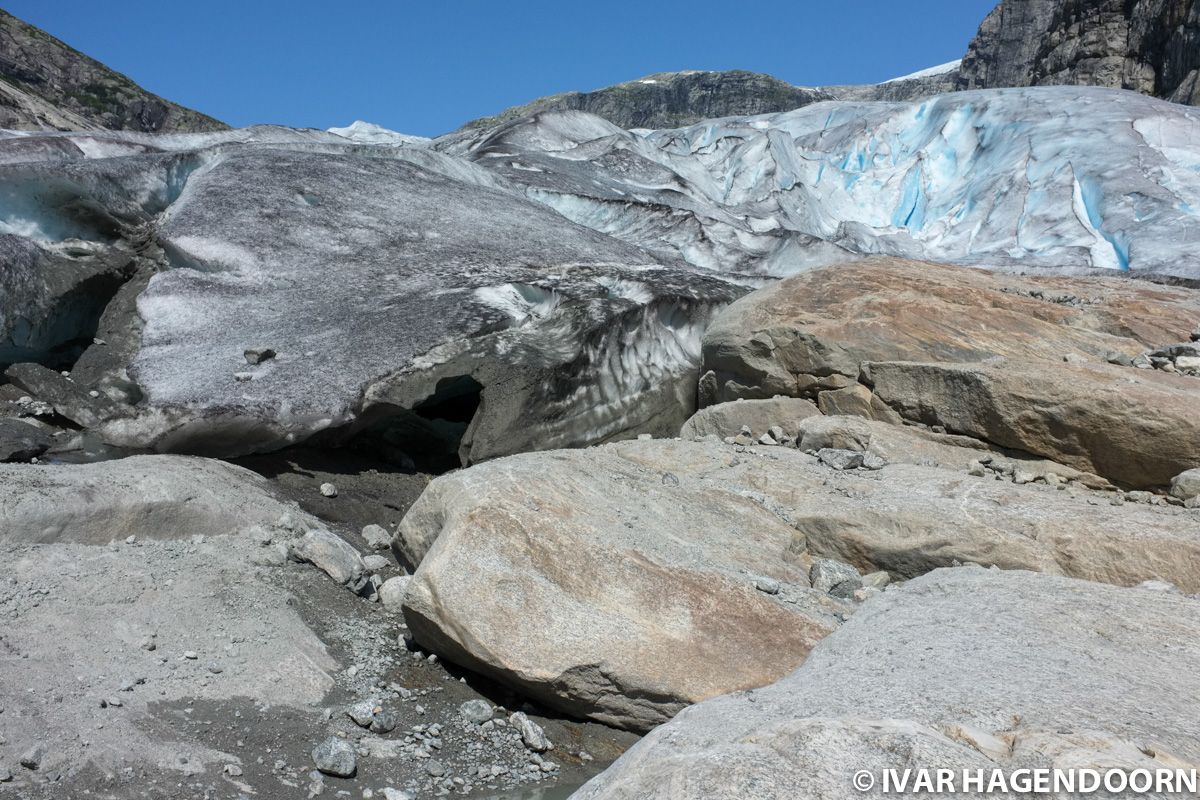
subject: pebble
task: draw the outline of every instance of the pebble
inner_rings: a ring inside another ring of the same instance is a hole
[[[0,783],[8,782],[13,780],[13,775],[11,771],[4,767],[0,767]]]
[[[269,347],[252,347],[244,350],[244,357],[247,363],[251,365],[257,365],[275,357],[278,353]]]
[[[42,745],[35,745],[20,756],[19,763],[24,767],[30,770],[36,770],[40,767],[44,754],[44,749]]]
[[[430,760],[426,766],[426,771],[433,777],[441,777],[445,775],[446,769],[440,761],[434,760]]]
[[[551,746],[542,728],[530,719],[522,712],[516,712],[509,717],[509,722],[519,733],[526,747],[536,753],[541,753],[549,750]]]
[[[353,747],[345,740],[335,736],[331,736],[316,746],[312,751],[311,756],[314,764],[321,773],[339,777],[352,777],[357,771],[357,758]]]
[[[810,570],[810,579],[814,589],[829,593],[836,587],[852,582],[856,584],[852,588],[846,587],[851,594],[854,589],[861,588],[862,584],[859,574],[852,565],[832,559],[820,558],[815,560]]]
[[[488,701],[480,699],[475,699],[466,702],[461,705],[459,709],[459,714],[464,720],[477,725],[481,725],[491,720],[493,716],[493,710],[492,706]]]
[[[243,775],[243,771],[241,767],[235,764],[226,764],[223,768],[223,773],[235,777],[239,777]]]
[[[364,527],[361,532],[362,536],[369,548],[376,550],[387,550],[391,545],[391,536],[384,527],[376,524],[371,524]]]
[[[755,579],[755,587],[757,590],[770,595],[777,595],[780,591],[780,582],[770,577],[760,576]]]
[[[194,651],[188,650],[183,653],[183,658],[187,660],[194,660],[198,659],[198,654]]]
[[[325,497],[329,498],[338,497],[338,492],[337,488],[334,484],[326,482],[321,484],[319,488],[320,494]]]

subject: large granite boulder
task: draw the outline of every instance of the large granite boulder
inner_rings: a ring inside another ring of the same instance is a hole
[[[906,579],[959,561],[1031,569],[1126,585],[1159,578],[1191,591],[1200,591],[1200,543],[1194,510],[1137,503],[1113,506],[1105,493],[969,475],[972,462],[988,457],[1000,471],[1003,455],[957,446],[953,437],[932,437],[887,424],[859,421],[872,434],[868,446],[893,462],[877,471],[838,471],[793,448],[762,447],[743,452],[717,441],[630,441],[584,450],[524,454],[479,465],[435,479],[401,522],[393,549],[417,569],[405,596],[405,616],[418,642],[447,658],[504,682],[560,710],[631,728],[648,728],[703,697],[765,683],[803,660],[813,642],[836,627],[837,605],[808,587],[808,571],[815,557],[848,562],[864,574],[882,570]],[[779,583],[779,595],[756,589],[760,576]],[[1019,462],[1007,464],[1008,474],[1035,469]]]
[[[311,518],[275,496],[266,479],[240,467],[214,460],[181,456],[136,456],[112,461],[75,465],[32,465],[0,464],[0,539],[23,543],[64,541],[103,545],[132,535],[143,538],[164,539],[226,535],[259,526],[269,527],[287,514],[303,522]]]
[[[998,769],[1041,767],[1112,769],[1184,769],[1200,760],[1200,724],[1191,710],[1200,699],[1200,601],[1168,592],[1114,587],[1051,576],[965,568],[937,571],[869,602],[843,627],[820,644],[800,669],[765,689],[730,694],[689,708],[642,740],[609,769],[572,796],[577,800],[722,797],[793,798],[882,796],[882,769]],[[871,791],[851,781],[863,769],[875,782]]]
[[[734,303],[714,320],[705,336],[701,402],[714,403],[739,397],[808,396],[831,410],[847,407],[846,390],[853,390],[862,416],[882,405],[906,418],[1042,456],[1136,487],[1164,486],[1178,472],[1200,464],[1200,418],[1194,413],[1200,386],[1194,377],[1132,366],[1142,352],[1186,339],[1200,317],[1200,291],[1114,278],[1025,276],[879,257],[795,276],[755,292]]]

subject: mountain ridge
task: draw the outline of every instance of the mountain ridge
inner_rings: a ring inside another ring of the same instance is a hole
[[[0,128],[19,130],[72,130],[107,129],[157,133],[225,130],[229,127],[223,122],[155,95],[128,78],[44,31],[0,9]]]

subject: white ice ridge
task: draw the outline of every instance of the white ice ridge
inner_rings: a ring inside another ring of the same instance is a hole
[[[363,144],[408,147],[425,145],[431,140],[426,137],[422,137],[399,133],[375,124],[357,120],[348,126],[328,128],[327,132],[355,142]]]
[[[962,59],[956,59],[956,60],[924,69],[905,75],[880,82],[884,84],[900,82],[905,81],[940,75],[953,71],[960,67]]]

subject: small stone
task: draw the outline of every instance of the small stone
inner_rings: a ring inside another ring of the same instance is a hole
[[[755,579],[755,587],[757,590],[770,595],[777,595],[780,591],[780,582],[770,577],[760,576]]]
[[[19,757],[19,761],[20,765],[30,770],[38,770],[44,757],[44,750],[43,746],[39,744],[32,747]]]
[[[475,699],[466,702],[461,705],[459,709],[460,716],[465,720],[476,725],[480,725],[491,720],[493,716],[493,709],[491,704],[485,700],[479,699]]]
[[[243,775],[243,771],[241,767],[235,764],[225,764],[223,768],[224,774],[234,777],[239,777]]]
[[[374,718],[377,709],[381,708],[376,700],[371,699],[361,701],[350,706],[346,710],[346,714],[358,725],[365,728],[370,726]]]
[[[879,590],[883,589],[891,583],[890,574],[886,571],[877,571],[866,575],[861,578],[861,583],[864,588],[871,588]]]
[[[648,441],[653,439],[652,434],[646,433],[642,433],[637,436],[638,441]]]
[[[319,491],[322,496],[329,498],[338,497],[338,492],[337,488],[334,484],[327,482],[320,484]]]
[[[390,732],[395,729],[400,720],[395,712],[385,708],[379,708],[375,712],[369,726],[369,730],[374,733],[380,734]]]
[[[975,460],[969,463],[968,474],[974,477],[983,477],[987,471],[985,466],[982,462]]]
[[[446,768],[439,760],[430,760],[426,765],[426,770],[429,775],[436,778],[444,776],[446,773]]]
[[[276,351],[268,347],[252,347],[244,350],[244,357],[247,363],[251,365],[257,365],[274,358],[277,354]]]
[[[0,783],[4,783],[12,781],[14,776],[11,771],[4,767],[0,767]]]
[[[679,486],[680,482],[677,476],[669,472],[667,472],[662,474],[662,484],[668,486]]]
[[[823,448],[817,452],[817,456],[820,461],[830,467],[839,471],[859,468],[864,465],[864,453],[855,451],[827,448]]]
[[[183,653],[183,658],[187,660],[198,660],[198,654],[194,651],[188,650]]]
[[[157,646],[153,636],[150,636],[143,639],[140,644],[141,649],[148,651],[155,651]]]
[[[381,584],[378,590],[379,599],[385,609],[397,612],[401,611],[408,586],[412,576],[404,575],[389,578]]]
[[[1034,482],[1036,475],[1030,472],[1022,470],[1015,470],[1013,474],[1013,482],[1016,484],[1028,484]]]
[[[1172,479],[1170,489],[1170,495],[1185,502],[1196,497],[1200,497],[1200,468],[1194,468],[1181,473]]]
[[[509,723],[520,733],[522,741],[527,748],[537,753],[547,752],[551,746],[542,728],[530,719],[522,712],[516,712],[509,717]]]
[[[413,795],[405,791],[400,790],[393,787],[386,787],[382,790],[385,800],[413,800]]]
[[[338,777],[351,777],[356,773],[357,761],[354,749],[350,743],[336,736],[331,736],[316,746],[310,755],[316,767],[322,773]]]
[[[125,539],[125,543],[131,545],[136,543],[137,539],[136,535],[130,535]]]
[[[1130,363],[1134,367],[1140,369],[1149,369],[1153,368],[1153,363],[1146,354],[1140,354],[1131,359]]]
[[[1198,325],[1195,330],[1194,329],[1190,335],[1190,340],[1194,342],[1200,342],[1200,325]]]
[[[223,672],[223,668],[216,662],[209,662],[207,666],[208,671],[212,674],[220,674]]]
[[[772,437],[769,433],[765,433],[758,439],[758,443],[765,446],[778,446],[778,441]]]
[[[240,382],[248,382],[254,380],[254,374],[247,372],[238,372],[233,375],[235,381]]]
[[[887,461],[880,456],[870,451],[862,452],[862,464],[863,468],[874,471],[880,470],[887,465]]]
[[[861,579],[854,567],[846,563],[832,559],[820,558],[815,560],[810,570],[810,578],[813,588],[819,591],[830,593],[835,587],[852,581],[858,583],[854,588],[861,588]]]
[[[387,569],[392,566],[392,562],[384,556],[373,554],[363,556],[363,562],[367,569],[373,572],[378,572]]]
[[[361,533],[368,547],[373,550],[386,550],[390,548],[391,544],[391,536],[386,529],[379,525],[375,524],[371,524],[364,527]]]
[[[768,435],[777,442],[781,444],[790,439],[784,431],[782,427],[776,425],[768,428]]]

